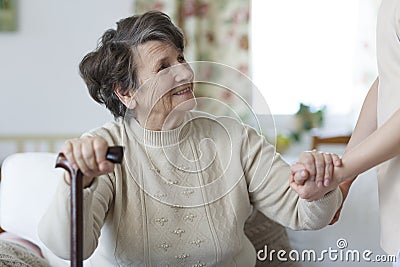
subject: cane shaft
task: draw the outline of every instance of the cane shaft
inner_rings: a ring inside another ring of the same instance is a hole
[[[71,236],[70,238],[71,242],[70,246],[71,256],[71,267],[82,267],[83,257],[83,191],[82,174],[80,170],[75,172],[75,177],[71,176],[71,227]]]
[[[58,156],[56,163],[56,167],[60,167],[65,169],[70,175],[71,181],[71,187],[70,214],[71,218],[70,235],[70,247],[71,267],[83,267],[83,175],[81,171],[75,169],[61,152]],[[109,147],[106,155],[106,159],[114,163],[121,163],[123,156],[123,148],[119,146]]]

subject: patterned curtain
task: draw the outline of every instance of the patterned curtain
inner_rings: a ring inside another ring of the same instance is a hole
[[[207,61],[220,63],[236,70],[236,75],[232,75],[232,71],[223,72],[220,67],[217,74],[211,63],[207,71],[204,69],[207,64],[201,64],[201,72],[219,77],[217,79],[222,86],[218,86],[207,84],[196,84],[196,96],[219,100],[226,105],[219,105],[217,101],[209,101],[205,104],[199,103],[198,109],[217,115],[226,115],[231,114],[232,110],[243,119],[249,116],[249,110],[245,102],[249,102],[251,98],[251,90],[247,76],[249,72],[249,30],[250,0],[220,0],[216,1],[206,0],[136,0],[136,13],[140,14],[149,10],[158,10],[167,13],[178,26],[183,30],[186,40],[185,57],[189,62],[198,61]],[[231,83],[235,85],[234,93],[230,87]],[[207,77],[214,81],[216,77]]]

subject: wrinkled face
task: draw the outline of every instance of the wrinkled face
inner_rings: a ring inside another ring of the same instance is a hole
[[[192,70],[186,62],[182,51],[180,51],[173,45],[165,42],[157,41],[149,41],[137,47],[137,73],[139,82],[141,86],[134,94],[134,99],[136,103],[135,111],[138,118],[142,120],[144,119],[164,119],[173,112],[177,114],[187,111],[194,108],[193,81],[194,75]]]

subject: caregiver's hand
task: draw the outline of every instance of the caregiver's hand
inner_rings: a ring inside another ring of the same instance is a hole
[[[318,187],[329,186],[332,180],[333,175],[334,167],[339,167],[342,165],[342,161],[338,155],[331,153],[325,153],[314,150],[310,151],[306,151],[302,152],[300,156],[299,161],[291,166],[291,172],[294,177],[295,182],[300,185],[305,183],[305,181],[309,179],[314,181]]]
[[[301,153],[299,161],[291,166],[291,173],[290,184],[291,188],[297,192],[301,198],[311,201],[317,200],[323,197],[325,194],[334,189],[339,185],[339,181],[337,178],[332,182],[334,175],[334,168],[340,167],[342,163],[340,158],[336,154],[324,153],[315,150],[311,151],[306,151]]]
[[[67,140],[62,147],[61,151],[69,162],[70,162],[74,169],[80,169],[83,174],[83,187],[89,186],[92,182],[94,178],[100,175],[112,172],[114,168],[114,164],[106,160],[106,156],[108,145],[104,138],[100,137],[85,136],[85,137]],[[67,173],[65,176],[65,180],[70,186],[70,178]]]

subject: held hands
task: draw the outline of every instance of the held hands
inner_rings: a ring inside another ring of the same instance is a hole
[[[114,164],[111,162],[106,160],[106,156],[108,145],[104,138],[98,137],[85,136],[85,137],[67,140],[63,146],[61,151],[65,156],[67,160],[71,163],[74,169],[80,169],[83,174],[83,188],[88,187],[93,181],[94,177],[104,174],[112,172],[114,168]],[[65,176],[65,181],[70,185],[70,178],[67,173]]]
[[[324,153],[313,150],[314,151],[306,151],[301,153],[299,161],[291,166],[291,173],[290,184],[291,188],[297,192],[300,197],[308,201],[312,201],[320,199],[327,193],[337,188],[340,183],[340,179],[334,175],[334,170],[341,166],[342,163],[340,158],[336,154]]]

